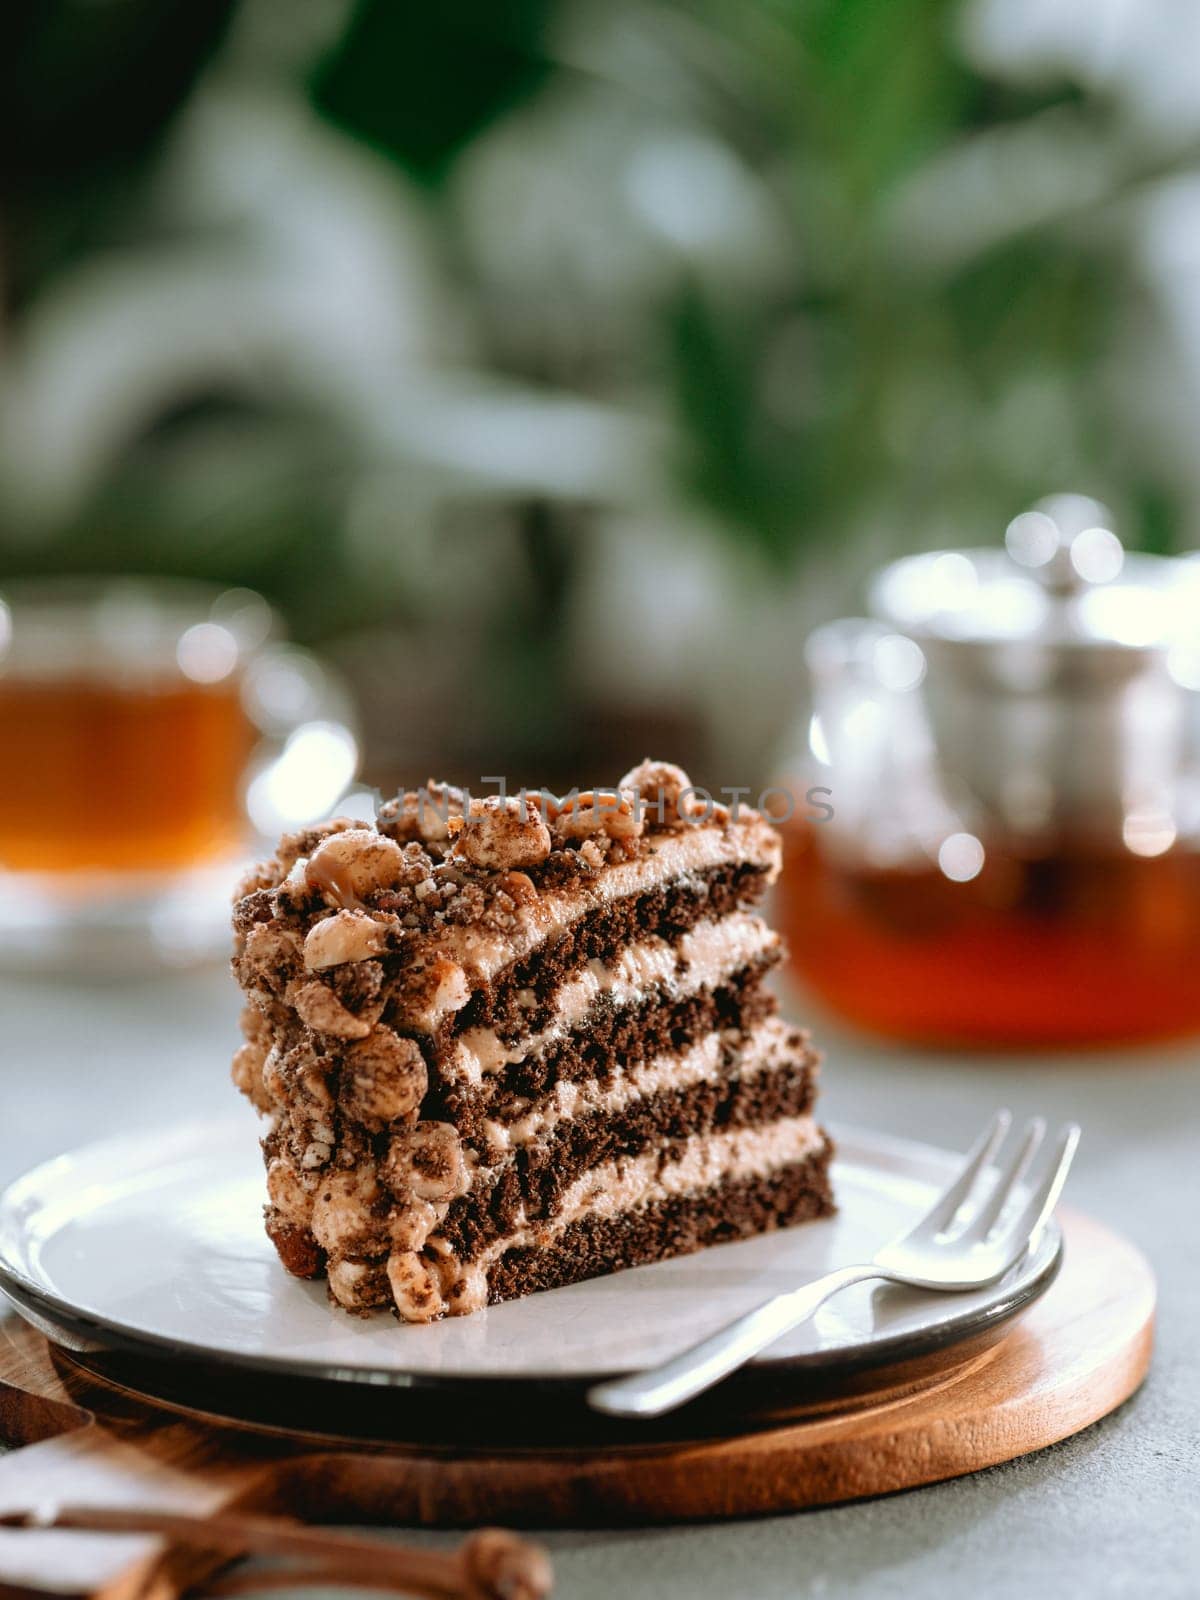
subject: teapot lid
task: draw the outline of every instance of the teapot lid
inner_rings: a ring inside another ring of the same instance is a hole
[[[1098,500],[1064,493],[1044,499],[1009,523],[1004,547],[934,551],[902,558],[881,569],[869,588],[872,612],[917,640],[987,645],[1028,644],[1078,650],[1155,651],[1183,645],[1192,654],[1200,637],[1200,554],[1176,559],[1126,553],[1112,526],[1113,516]]]

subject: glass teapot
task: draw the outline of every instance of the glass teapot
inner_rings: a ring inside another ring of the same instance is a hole
[[[1105,507],[1080,495],[1047,498],[1009,524],[1004,548],[943,551],[905,557],[878,572],[869,589],[870,616],[820,627],[806,643],[813,702],[792,738],[783,771],[797,792],[818,781],[832,791],[829,818],[787,824],[781,911],[798,974],[836,1011],[877,1032],[926,1042],[1013,1047],[1118,1042],[1200,1029],[1200,556],[1172,559],[1124,553]]]

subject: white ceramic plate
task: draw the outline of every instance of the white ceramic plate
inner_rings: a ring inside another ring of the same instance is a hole
[[[329,1307],[323,1284],[297,1281],[284,1272],[262,1230],[263,1175],[254,1125],[244,1120],[110,1140],[48,1162],[20,1179],[0,1198],[0,1284],[32,1321],[69,1331],[93,1348],[131,1349],[219,1366],[368,1384],[455,1384],[482,1379],[569,1384],[655,1362],[768,1296],[869,1255],[927,1209],[962,1159],[943,1151],[858,1130],[834,1128],[840,1151],[833,1174],[839,1212],[834,1218],[525,1298],[471,1316],[423,1326],[403,1325],[384,1312],[361,1320]],[[972,1294],[937,1295],[866,1284],[845,1291],[760,1359],[770,1366],[826,1370],[877,1365],[951,1345],[1013,1316],[1048,1286],[1058,1265],[1062,1236],[1051,1226],[1037,1250],[996,1286]]]

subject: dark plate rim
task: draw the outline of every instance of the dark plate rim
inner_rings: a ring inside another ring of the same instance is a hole
[[[80,1308],[52,1293],[0,1254],[0,1287],[20,1313],[54,1323],[65,1333],[113,1351],[243,1373],[259,1373],[311,1382],[347,1384],[362,1388],[452,1392],[525,1389],[545,1394],[573,1395],[598,1382],[627,1373],[628,1368],[598,1368],[586,1373],[474,1371],[429,1372],[356,1366],[229,1351],[155,1333]],[[1064,1247],[1061,1228],[1053,1219],[1046,1230],[1051,1247],[1038,1271],[979,1309],[925,1328],[898,1333],[835,1352],[817,1351],[788,1356],[759,1356],[731,1381],[758,1383],[856,1373],[895,1365],[957,1346],[1018,1316],[1047,1291],[1061,1268]],[[836,1141],[867,1140],[881,1158],[888,1152],[911,1159],[920,1155],[948,1158],[951,1153],[921,1142],[834,1124],[832,1131]],[[35,1165],[0,1194],[0,1210],[14,1190],[63,1157]],[[110,1143],[123,1144],[128,1135],[100,1141],[66,1154],[78,1156]]]
[[[604,1380],[627,1374],[629,1368],[600,1368],[588,1373],[418,1372],[341,1366],[224,1351],[151,1333],[84,1312],[45,1292],[0,1260],[0,1288],[20,1315],[56,1325],[63,1332],[115,1352],[245,1374],[253,1373],[322,1384],[331,1382],[366,1389],[419,1390],[444,1393],[526,1389],[532,1392],[575,1395]],[[813,1352],[787,1357],[758,1357],[727,1382],[766,1382],[823,1375],[831,1377],[890,1367],[942,1351],[946,1352],[1019,1316],[1047,1291],[1057,1276],[1063,1261],[1063,1240],[1059,1230],[1053,1248],[1040,1270],[1007,1295],[956,1321],[896,1335],[838,1353]]]

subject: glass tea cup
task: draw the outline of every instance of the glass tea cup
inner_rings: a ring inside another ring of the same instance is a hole
[[[0,788],[0,954],[29,950],[74,928],[97,932],[118,920],[148,927],[170,907],[173,927],[211,925],[216,942],[216,908],[253,840],[327,815],[354,777],[359,752],[345,695],[314,656],[285,643],[276,613],[254,592],[166,579],[53,578],[0,585],[0,748],[5,776]]]

